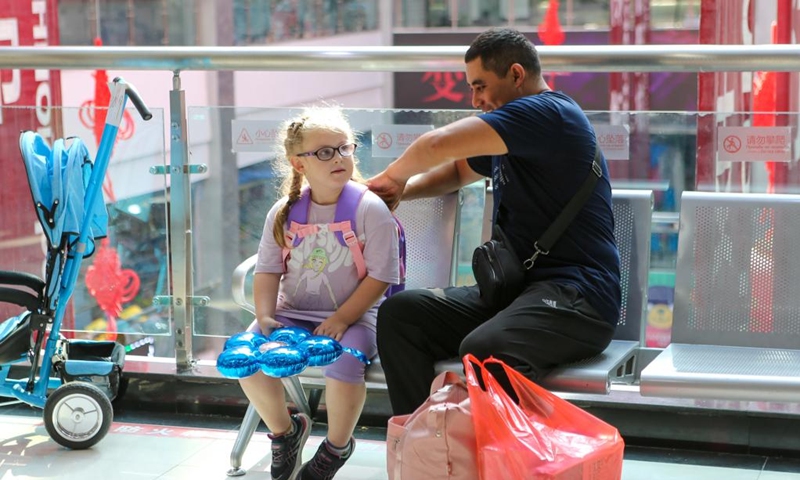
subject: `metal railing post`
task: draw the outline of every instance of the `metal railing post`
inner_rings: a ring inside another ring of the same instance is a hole
[[[188,152],[187,125],[185,93],[181,88],[180,72],[176,71],[173,77],[173,88],[170,92],[170,190],[169,194],[170,210],[170,226],[169,230],[171,253],[172,308],[174,325],[176,360],[177,371],[190,370],[194,364],[192,353],[192,339],[194,322],[193,287],[192,232],[191,188]]]

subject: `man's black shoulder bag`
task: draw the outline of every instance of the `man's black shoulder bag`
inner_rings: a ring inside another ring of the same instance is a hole
[[[589,175],[577,192],[552,224],[534,245],[535,251],[531,257],[521,262],[509,241],[499,225],[494,225],[492,239],[475,249],[472,261],[473,274],[478,284],[482,298],[489,304],[504,309],[520,294],[524,287],[525,271],[531,269],[539,255],[548,255],[552,246],[576,216],[593,192],[596,182],[603,175],[599,159],[600,151],[597,147]]]

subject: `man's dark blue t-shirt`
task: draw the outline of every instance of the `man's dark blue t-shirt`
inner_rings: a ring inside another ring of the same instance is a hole
[[[573,100],[561,92],[546,91],[539,94],[516,99],[491,112],[479,115],[503,138],[509,153],[502,156],[469,158],[469,166],[478,173],[492,178],[497,221],[521,259],[530,258],[535,250],[534,244],[558,216],[589,175],[597,143],[594,131],[583,111]],[[613,325],[618,323],[621,303],[619,257],[613,233],[614,222],[611,204],[611,189],[607,164],[601,153],[602,177],[597,183],[594,191],[580,212],[552,248],[549,255],[538,257],[534,267],[527,272],[526,281],[546,280],[573,286],[578,289],[603,318]]]

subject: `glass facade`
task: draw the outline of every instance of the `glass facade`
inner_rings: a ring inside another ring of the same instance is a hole
[[[462,28],[512,25],[519,28],[536,27],[544,21],[550,2],[545,0],[394,0],[393,16],[395,28]],[[610,5],[613,0],[562,0],[558,2],[558,16],[561,27],[565,29],[607,29],[610,24]],[[700,0],[653,0],[649,2],[650,10],[651,28],[695,28],[699,24]]]
[[[255,45],[373,30],[378,29],[378,0],[234,0],[223,2],[203,2],[195,0],[63,0],[58,3],[62,45],[90,45],[98,35],[106,46],[158,46],[163,45],[180,46],[201,44],[204,38],[215,38],[215,45]],[[216,32],[198,31],[203,15],[212,18]]]

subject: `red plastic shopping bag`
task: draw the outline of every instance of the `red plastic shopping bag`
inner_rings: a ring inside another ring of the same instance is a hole
[[[624,443],[617,429],[542,388],[499,360],[491,358],[482,363],[470,354],[463,358],[476,435],[479,471],[481,480],[514,480],[525,479],[548,480],[617,480],[621,478]],[[492,364],[500,365],[505,372],[519,399],[519,404],[513,401],[485,367]],[[484,379],[485,391],[480,386],[478,374]]]

